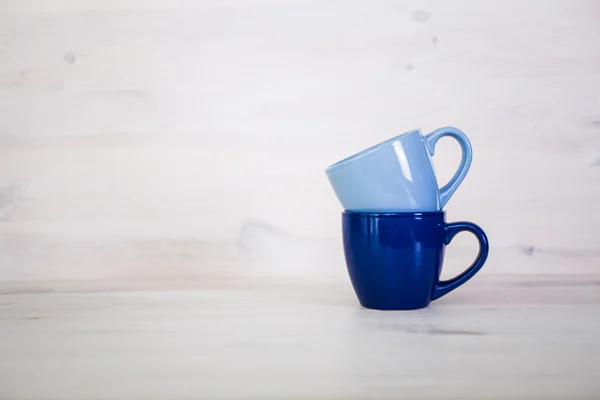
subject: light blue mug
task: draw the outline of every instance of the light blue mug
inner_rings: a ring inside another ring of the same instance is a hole
[[[452,127],[442,127],[426,135],[417,129],[389,139],[342,160],[328,167],[325,172],[334,191],[344,210],[352,212],[396,212],[419,211],[437,211],[443,208],[466,176],[472,162],[472,150],[470,142],[464,132]],[[460,165],[456,173],[445,186],[439,189],[431,157],[434,155],[435,146],[438,140],[446,135],[458,140],[462,150],[462,157]]]

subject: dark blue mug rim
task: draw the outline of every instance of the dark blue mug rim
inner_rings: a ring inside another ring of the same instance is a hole
[[[355,211],[343,211],[341,215],[350,216],[359,216],[377,218],[387,217],[394,218],[402,218],[425,217],[437,217],[444,216],[447,212],[440,210],[436,211],[427,211],[409,212],[411,211],[403,212],[377,212]]]

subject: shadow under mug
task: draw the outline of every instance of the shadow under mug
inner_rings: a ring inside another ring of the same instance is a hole
[[[418,211],[437,211],[443,208],[464,179],[470,167],[472,159],[472,148],[469,140],[463,132],[453,127],[442,127],[426,135],[417,129],[389,139],[342,160],[328,167],[325,171],[329,181],[338,199],[346,211],[359,212],[395,212]],[[431,158],[434,154],[435,145],[439,139],[446,136],[450,136],[458,141],[462,150],[461,163],[456,173],[445,186],[439,188]]]
[[[384,310],[409,310],[427,307],[431,301],[438,299],[465,283],[479,271],[487,259],[489,248],[487,236],[479,226],[470,222],[445,223],[445,211],[437,212],[399,213],[378,213],[374,214],[343,212],[342,219],[344,254],[351,282],[361,305],[366,308]],[[455,235],[462,231],[468,231],[474,234],[479,242],[480,249],[477,257],[471,266],[455,278],[445,281],[439,280],[443,263],[445,246],[449,244]]]

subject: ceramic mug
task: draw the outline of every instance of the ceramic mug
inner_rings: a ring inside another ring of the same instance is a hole
[[[372,214],[343,212],[342,217],[344,254],[352,285],[360,303],[363,307],[382,310],[406,310],[423,308],[429,305],[431,301],[438,299],[459,287],[470,279],[479,271],[486,261],[489,249],[487,236],[480,227],[470,222],[445,223],[445,211],[436,212],[402,213],[389,214],[383,213]],[[479,242],[479,253],[472,265],[455,278],[445,281],[439,280],[443,263],[445,246],[449,244],[455,235],[462,231],[468,231],[474,234]]]
[[[426,135],[417,129],[389,139],[333,164],[326,169],[326,175],[345,211],[366,212],[436,211],[442,209],[464,179],[470,167],[472,158],[472,148],[469,140],[463,132],[453,127],[442,127]],[[431,157],[434,155],[435,146],[438,140],[446,135],[458,140],[462,150],[462,157],[460,165],[456,173],[445,186],[439,189]]]

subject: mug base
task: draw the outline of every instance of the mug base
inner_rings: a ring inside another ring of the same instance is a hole
[[[430,302],[423,304],[422,303],[418,304],[414,303],[410,304],[404,304],[382,303],[371,303],[359,300],[359,302],[362,307],[367,309],[381,311],[408,311],[417,310],[425,308],[429,306]]]

